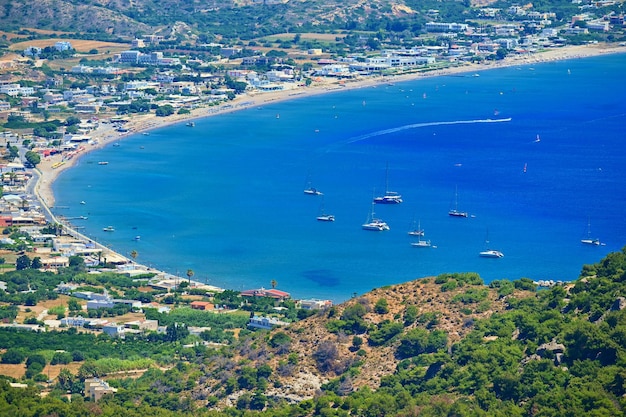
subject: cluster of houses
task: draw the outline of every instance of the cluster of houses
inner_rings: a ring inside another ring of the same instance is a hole
[[[281,58],[266,56],[259,52],[251,57],[236,58],[243,48],[215,44],[210,46],[219,52],[219,56],[212,57],[232,68],[219,76],[204,68],[213,63],[191,58],[166,56],[161,52],[143,52],[142,48],[159,43],[163,39],[152,34],[132,41],[132,48],[115,55],[113,61],[103,66],[77,65],[71,68],[71,73],[109,75],[116,77],[128,71],[128,67],[150,65],[158,68],[152,80],[143,86],[133,82],[127,83],[120,91],[114,83],[104,82],[83,88],[59,89],[60,77],[50,77],[40,88],[24,85],[12,80],[0,80],[0,92],[12,97],[22,97],[21,107],[36,106],[53,113],[67,107],[78,113],[114,112],[125,103],[120,97],[151,99],[146,90],[169,95],[170,101],[162,103],[187,108],[222,100],[232,91],[226,88],[210,89],[209,86],[223,84],[225,74],[238,82],[245,82],[249,90],[259,92],[295,89],[302,85],[302,79],[308,77],[332,77],[345,78],[428,69],[435,64],[449,65],[492,55],[502,48],[510,54],[529,56],[543,49],[563,46],[566,42],[561,36],[607,31],[624,28],[623,14],[596,15],[595,10],[608,6],[607,2],[584,2],[576,0],[582,13],[575,15],[564,27],[554,27],[556,13],[535,11],[531,3],[502,9],[490,7],[476,9],[474,14],[484,21],[493,20],[493,24],[472,25],[467,23],[441,21],[439,10],[430,10],[425,14],[434,20],[424,25],[424,30],[442,40],[440,45],[387,49],[377,55],[357,53],[344,57],[329,58],[319,49],[310,49],[304,52],[312,57],[313,69],[299,73],[291,66],[285,64]],[[0,101],[0,119],[20,111],[6,101]],[[24,55],[34,57],[41,53],[41,47],[31,46],[22,51]],[[73,50],[70,42],[56,42],[53,47],[59,51]],[[178,75],[191,75],[200,82],[175,82]],[[249,68],[258,64],[270,65],[271,69],[262,73]],[[367,36],[363,34],[361,41],[366,51]],[[189,63],[198,64],[190,68]]]

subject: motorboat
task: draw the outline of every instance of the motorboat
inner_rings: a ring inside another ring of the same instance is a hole
[[[497,250],[488,249],[479,253],[480,258],[481,257],[492,258],[500,258],[505,257],[503,253]]]
[[[316,217],[317,221],[334,222],[335,220],[335,216],[331,214],[325,214],[321,215]]]
[[[311,187],[304,189],[304,193],[310,195],[323,195],[323,193],[315,188]]]
[[[108,232],[114,232],[115,230],[113,226],[108,226],[103,228],[103,231]]]

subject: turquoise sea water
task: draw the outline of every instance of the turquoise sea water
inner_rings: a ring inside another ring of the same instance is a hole
[[[74,168],[63,173],[53,186],[57,204],[56,215],[87,216],[84,233],[124,254],[137,250],[138,262],[181,275],[193,268],[197,280],[236,290],[269,286],[272,279],[293,296],[327,298],[340,301],[383,285],[397,283],[444,272],[476,271],[487,281],[504,278],[571,280],[577,278],[583,264],[595,262],[626,244],[626,133],[626,86],[623,82],[626,55],[609,56],[482,71],[476,75],[448,76],[389,84],[267,104],[261,107],[197,120],[194,129],[181,124],[124,139],[117,148],[112,146],[85,155]],[[376,233],[360,229],[370,213],[372,196],[384,192],[387,164],[389,189],[402,193],[404,204],[375,206],[376,214],[390,225],[391,231]],[[435,248],[414,248],[407,233],[418,220]],[[447,215],[457,188],[459,209],[470,212],[472,218],[452,218]],[[479,258],[488,235],[490,246],[506,254],[502,259]],[[579,243],[586,236],[589,222],[593,234],[607,245],[590,247]],[[315,221],[323,201],[325,211],[336,216],[335,223]],[[302,193],[309,182],[324,193],[323,198]],[[107,225],[116,227],[112,234],[101,230]]]

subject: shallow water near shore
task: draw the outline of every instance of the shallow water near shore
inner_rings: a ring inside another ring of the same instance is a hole
[[[271,279],[295,297],[317,297],[340,301],[378,287],[445,272],[477,272],[487,281],[504,278],[571,280],[577,278],[583,264],[597,262],[609,252],[621,249],[626,242],[625,144],[626,86],[622,81],[626,55],[613,55],[386,84],[275,103],[197,120],[194,128],[180,124],[126,138],[118,144],[84,155],[74,168],[62,173],[53,186],[57,207],[54,214],[69,217],[87,216],[89,220],[74,220],[85,234],[125,255],[136,249],[140,263],[184,276],[187,269],[194,269],[196,280],[235,290],[270,286]],[[390,232],[370,232],[360,229],[370,213],[372,196],[385,192],[387,165],[389,189],[403,194],[402,205],[375,205],[376,215],[390,224]],[[406,234],[418,221],[435,248],[415,248],[409,244],[417,239]],[[500,259],[479,258],[488,237],[490,246],[506,254]],[[605,246],[584,246],[579,241],[587,236],[588,225]],[[457,189],[459,209],[470,213],[470,218],[448,217]],[[337,217],[335,222],[315,221],[322,208]],[[303,194],[309,182],[324,193],[323,197]],[[111,224],[116,232],[102,231]]]

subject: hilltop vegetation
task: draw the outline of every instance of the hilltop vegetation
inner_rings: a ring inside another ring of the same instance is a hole
[[[243,335],[233,345],[213,348],[200,345],[183,347],[185,338],[132,339],[123,341],[64,332],[34,334],[0,332],[0,348],[7,349],[2,360],[14,358],[20,345],[32,345],[27,366],[35,368],[59,345],[72,343],[76,350],[70,356],[89,358],[76,376],[64,371],[54,383],[56,387],[45,399],[39,399],[37,386],[20,392],[0,381],[0,414],[13,415],[18,408],[23,416],[53,415],[200,416],[224,415],[425,416],[453,415],[462,416],[582,415],[605,416],[624,415],[626,387],[626,248],[592,265],[584,265],[578,281],[538,291],[530,280],[497,281],[485,286],[476,274],[448,274],[378,289],[282,329]],[[104,376],[119,391],[93,404],[79,396],[82,379],[94,375]],[[135,379],[105,375],[126,366],[147,367],[147,372]],[[70,403],[61,398],[65,391],[75,392]],[[99,354],[105,346],[111,346],[106,359]]]
[[[4,30],[18,30],[23,27],[85,33],[94,35],[137,36],[154,32],[178,39],[199,39],[203,42],[219,39],[235,40],[239,39],[248,40],[278,33],[292,33],[346,31],[392,32],[402,36],[419,33],[425,23],[434,19],[445,22],[458,21],[480,17],[471,6],[495,3],[497,7],[506,7],[516,3],[511,1],[461,2],[456,1],[372,0],[365,2],[355,0],[341,1],[299,1],[279,0],[257,1],[252,0],[232,1],[197,0],[180,2],[176,0],[138,0],[131,2],[112,0],[88,1],[66,0],[43,0],[36,2],[21,0],[0,0],[0,19]],[[534,10],[556,12],[558,20],[562,21],[578,11],[577,6],[566,0],[554,0],[547,3],[534,3]],[[437,10],[437,16],[429,15],[428,10]]]

